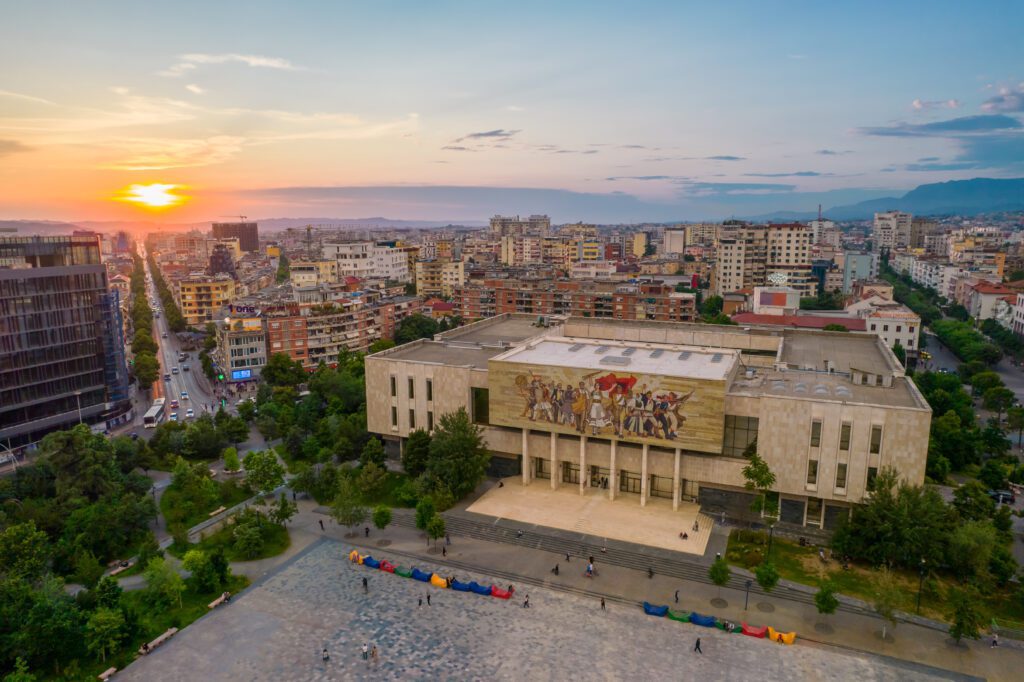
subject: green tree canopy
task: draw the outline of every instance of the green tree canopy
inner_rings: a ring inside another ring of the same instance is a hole
[[[267,363],[261,371],[261,380],[271,386],[288,386],[293,387],[308,380],[308,376],[300,362],[292,360],[287,353],[275,353],[268,359]]]
[[[37,582],[43,575],[48,565],[51,553],[48,539],[45,533],[37,529],[34,520],[6,527],[0,534],[0,576],[10,579],[19,579],[31,583]]]
[[[367,442],[363,449],[359,460],[364,467],[371,462],[379,467],[383,467],[386,459],[386,455],[381,441],[375,437],[371,437]]]
[[[979,639],[981,630],[985,624],[985,619],[979,608],[981,597],[977,590],[972,587],[964,587],[966,588],[953,590],[949,600],[952,622],[949,629],[949,634],[959,644],[963,638]]]
[[[284,468],[278,460],[276,453],[272,449],[263,451],[251,451],[246,454],[242,462],[246,473],[246,479],[254,490],[265,493],[271,492],[284,482]]]
[[[402,454],[402,467],[411,478],[417,478],[426,470],[430,455],[431,436],[424,429],[416,429],[410,433],[403,447]]]
[[[472,423],[464,407],[460,407],[457,411],[442,415],[435,429],[430,445],[430,457],[427,465],[426,474],[430,479],[438,482],[446,488],[458,499],[470,493],[485,477],[490,455],[484,444],[480,428]]]
[[[145,568],[143,573],[146,584],[147,595],[153,603],[158,605],[169,606],[176,602],[181,608],[181,596],[185,589],[185,585],[183,580],[176,570],[161,557],[153,557]]]
[[[392,513],[390,507],[383,505],[379,505],[374,509],[372,519],[374,524],[378,529],[383,530],[392,522]]]
[[[446,530],[445,520],[439,515],[436,514],[428,521],[426,530],[428,537],[436,542],[439,538],[444,537]]]
[[[423,338],[430,338],[439,332],[439,326],[438,322],[431,318],[421,314],[417,313],[405,318],[399,322],[395,335],[395,342],[400,345]]]
[[[772,562],[766,560],[756,567],[755,572],[755,576],[758,583],[765,592],[770,592],[779,583],[780,575]]]
[[[830,581],[824,581],[820,586],[814,598],[816,608],[818,612],[823,615],[830,615],[835,613],[839,605],[839,601],[836,595],[836,590],[834,584]]]
[[[340,526],[352,527],[362,523],[367,519],[368,513],[367,509],[360,504],[358,494],[350,480],[342,477],[338,486],[338,491],[331,508],[331,515]]]
[[[124,615],[118,610],[102,607],[96,610],[89,618],[85,631],[85,640],[88,650],[93,653],[100,653],[101,660],[105,662],[106,655],[117,650],[126,635]]]
[[[727,584],[730,578],[731,574],[728,564],[720,554],[709,568],[708,574],[713,583],[720,588]]]

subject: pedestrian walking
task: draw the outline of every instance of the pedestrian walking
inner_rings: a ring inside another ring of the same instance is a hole
[[[606,604],[605,599],[606,598],[602,597],[600,602],[601,608],[601,610],[606,610]]]
[[[422,607],[423,600],[422,597],[419,597],[418,600],[418,607]]]
[[[378,660],[378,650],[376,645],[373,645],[372,649],[371,650],[371,657],[374,664],[377,664]]]
[[[990,648],[994,648],[998,647],[998,634],[993,632],[993,636],[992,636]]]
[[[293,502],[296,501],[296,494],[294,491],[292,492]]]
[[[552,570],[552,573],[556,575],[557,577],[559,574],[559,564],[556,563],[556,564]]]
[[[652,568],[650,566],[648,569],[648,575],[649,579],[653,578],[654,573]]]
[[[521,529],[517,531],[517,536],[516,534],[517,539],[519,539],[523,537],[524,532]]]
[[[369,527],[365,527],[365,537],[369,538],[370,531]]]
[[[446,545],[451,545],[451,541],[450,534],[446,534]]]
[[[529,599],[529,597],[528,593],[525,597],[525,599],[523,604],[523,608],[530,608]]]
[[[324,531],[325,530],[323,520],[321,519],[318,520],[322,531]]]
[[[701,654],[703,653],[701,647],[701,641],[699,637],[697,637],[695,645],[693,651]]]
[[[446,548],[444,545],[442,548],[442,553],[443,557],[446,557]]]
[[[322,651],[322,659],[324,662],[328,662],[330,657],[329,656],[328,650],[325,646]]]
[[[365,576],[362,579],[362,585],[364,589],[364,592],[368,592],[368,580]]]
[[[426,596],[426,598],[428,606],[432,605],[431,604],[431,598],[429,592]]]
[[[676,590],[675,593],[675,603],[679,604],[679,590]]]
[[[362,645],[361,652],[363,660],[368,660],[368,653],[369,649],[367,644],[365,643]]]
[[[566,563],[570,562],[570,554],[568,553],[566,553],[565,560],[568,562]]]

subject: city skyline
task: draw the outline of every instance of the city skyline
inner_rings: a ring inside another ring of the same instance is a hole
[[[1022,7],[996,1],[969,10],[950,3],[848,8],[798,4],[769,9],[745,2],[726,8],[650,3],[627,7],[607,3],[550,7],[527,3],[510,15],[488,6],[398,4],[384,8],[357,4],[304,3],[301,14],[268,3],[135,9],[117,2],[97,8],[24,6],[9,11],[0,54],[10,68],[0,80],[0,217],[12,219],[204,221],[239,212],[258,217],[315,215],[480,221],[492,213],[551,212],[556,220],[625,221],[715,218],[855,203],[943,180],[1024,175],[1024,75],[1012,68],[1024,62],[1024,50],[1011,28],[1024,22]],[[240,30],[227,36],[220,27],[234,23]]]

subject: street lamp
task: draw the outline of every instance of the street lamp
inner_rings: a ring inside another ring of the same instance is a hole
[[[767,553],[766,560],[771,558],[770,556],[772,545],[774,527],[774,523],[769,526],[769,541],[767,549]]]
[[[79,422],[79,424],[82,424],[82,417],[80,399],[81,391],[75,391],[76,400]]]
[[[746,592],[745,597],[745,601],[744,610],[746,611],[748,606],[749,600],[749,592],[752,585],[752,580],[747,579],[745,583]]]
[[[916,613],[920,614],[921,597],[923,585],[923,581],[926,571],[926,562],[925,558],[921,558],[920,562],[919,577],[919,587],[916,606]]]

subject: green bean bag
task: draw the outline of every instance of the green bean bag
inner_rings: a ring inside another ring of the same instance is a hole
[[[401,566],[396,566],[394,572],[397,575],[408,578],[412,577],[412,570]]]
[[[669,610],[667,617],[672,620],[686,623],[690,622],[689,619],[689,612],[676,612]]]

